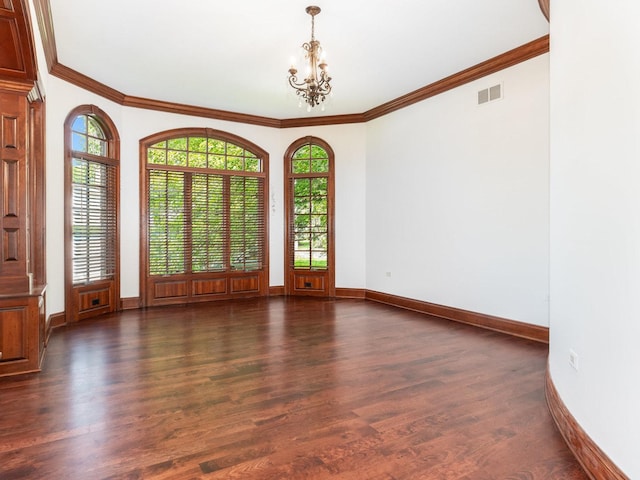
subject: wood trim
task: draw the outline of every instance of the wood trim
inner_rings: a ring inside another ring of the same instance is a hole
[[[363,114],[367,122],[431,97],[440,94],[481,78],[545,53],[549,52],[549,35],[540,38],[457,73],[376,107]]]
[[[141,308],[142,306],[141,298],[139,297],[130,297],[128,298],[122,298],[121,301],[121,310],[132,310]]]
[[[125,95],[121,105],[131,107],[194,116],[234,122],[277,128],[281,127],[281,121],[276,119],[209,108],[175,103],[132,96]]]
[[[226,171],[207,169],[206,172],[224,177],[225,195],[229,195],[229,178],[239,175],[260,179],[263,183],[263,217],[264,221],[263,258],[269,260],[269,153],[258,145],[240,136],[220,130],[208,128],[177,128],[156,133],[139,140],[140,228],[141,235],[140,248],[140,285],[141,307],[214,301],[220,299],[260,297],[269,295],[269,265],[267,260],[261,269],[253,271],[234,271],[229,269],[218,272],[208,272],[196,273],[188,271],[181,274],[161,276],[157,275],[149,275],[149,232],[148,228],[149,210],[148,198],[149,186],[149,171],[157,168],[181,172],[204,171],[191,167],[154,166],[148,163],[147,152],[150,146],[162,141],[185,137],[203,137],[220,140],[237,145],[252,153],[261,160],[262,168],[261,172]],[[219,291],[197,292],[196,282],[203,281],[225,281],[225,288]],[[244,281],[249,282],[251,287],[241,286],[233,287]],[[191,245],[190,240],[185,245],[187,253]],[[161,294],[157,294],[158,285],[164,290]],[[225,207],[230,208],[227,201]]]
[[[358,114],[351,114],[327,116],[304,118],[300,118],[284,119],[280,121],[279,127],[284,129],[289,128],[303,127],[318,126],[337,125],[358,123],[362,123],[366,122],[365,116],[362,112]]]
[[[58,312],[60,313],[51,314],[49,317],[49,324],[51,328],[54,328],[66,325],[66,316],[65,312]]]
[[[549,328],[488,315],[422,301],[380,292],[366,290],[366,299],[442,318],[524,338],[544,343],[549,343]]]
[[[33,283],[37,285],[46,285],[46,147],[46,104],[42,101],[29,102],[29,157],[29,202],[31,213],[29,221],[31,232],[29,245],[30,249],[30,256],[31,272],[33,276]]]
[[[67,322],[71,323],[105,313],[116,311],[120,306],[120,167],[120,137],[115,124],[109,116],[101,109],[95,105],[85,104],[74,108],[67,116],[64,123],[64,181],[65,201],[64,218],[65,240],[65,307]],[[82,285],[74,285],[73,281],[72,220],[72,161],[74,154],[72,147],[72,127],[74,120],[80,115],[92,115],[101,126],[106,137],[107,145],[107,154],[103,156],[97,156],[94,160],[110,165],[115,168],[113,190],[109,194],[114,196],[108,200],[115,204],[115,230],[114,234],[115,268],[113,278],[101,280]],[[87,309],[81,307],[83,297],[88,299],[87,295],[96,296],[99,307]],[[107,297],[101,297],[103,291],[108,291]]]
[[[83,74],[63,65],[59,63],[55,63],[50,69],[50,73],[55,76],[79,87],[122,105],[124,104],[125,96],[124,94]]]
[[[311,136],[306,136],[298,139],[289,146],[284,156],[284,201],[285,209],[284,228],[285,250],[284,261],[285,295],[296,295],[334,297],[336,293],[335,284],[335,154],[329,143],[319,137]],[[295,178],[327,178],[327,233],[328,237],[327,256],[327,268],[323,270],[303,269],[294,268],[291,261],[294,257],[293,246],[293,232],[292,225],[294,221],[294,195],[292,183]],[[315,145],[321,147],[327,153],[329,170],[325,173],[297,174],[292,172],[292,160],[297,150],[306,145],[310,146]],[[313,288],[307,289],[298,288],[299,283]]]
[[[560,397],[552,380],[549,369],[546,370],[545,393],[549,410],[559,430],[568,446],[587,474],[593,480],[628,480],[628,478],[595,443],[586,433],[572,415]]]
[[[346,288],[336,288],[335,297],[338,298],[363,299],[367,298],[366,297],[366,289]]]
[[[58,63],[57,50],[54,31],[53,22],[49,0],[33,0],[38,26],[41,36],[47,67],[47,71],[51,72],[52,68]]]
[[[284,286],[270,286],[269,289],[269,296],[284,296],[285,292]]]

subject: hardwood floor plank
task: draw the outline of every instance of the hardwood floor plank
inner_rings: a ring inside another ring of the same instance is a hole
[[[54,330],[42,373],[0,378],[0,479],[213,479],[339,479],[582,480],[587,478],[557,432],[546,406],[543,387],[548,346],[360,299],[273,298],[127,311]]]

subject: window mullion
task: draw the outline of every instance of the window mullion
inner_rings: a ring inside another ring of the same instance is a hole
[[[192,189],[193,174],[189,172],[186,172],[184,178],[184,252],[185,272],[190,274],[193,273],[192,268],[193,243],[192,226],[192,199],[193,187]]]
[[[225,236],[224,240],[223,257],[225,271],[231,271],[231,203],[230,199],[231,195],[231,186],[230,188],[231,178],[229,175],[224,175],[223,177],[223,221]]]

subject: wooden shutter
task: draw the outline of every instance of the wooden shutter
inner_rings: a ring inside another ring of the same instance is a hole
[[[148,202],[149,260],[149,275],[170,275],[183,273],[187,271],[186,260],[189,247],[187,225],[187,217],[185,197],[185,173],[177,171],[157,170],[149,170],[148,175],[148,190],[147,194]]]
[[[116,270],[117,207],[114,193],[116,188],[116,166],[85,158],[74,157],[72,161],[72,181],[71,204],[72,218],[72,252],[73,284],[77,285],[102,280],[112,279]]]

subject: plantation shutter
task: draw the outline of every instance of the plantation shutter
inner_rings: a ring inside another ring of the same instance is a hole
[[[226,271],[228,267],[227,257],[228,247],[226,232],[228,228],[228,204],[227,200],[228,194],[224,177],[219,175],[201,174],[193,174],[191,186],[191,218],[192,254],[192,269],[193,273],[204,272]]]
[[[249,271],[262,269],[264,264],[264,240],[266,236],[266,229],[264,213],[264,178],[233,176],[230,179],[230,253],[231,269]]]
[[[83,284],[99,280],[113,279],[116,269],[117,207],[115,197],[112,192],[116,191],[116,166],[77,156],[72,159],[72,204],[71,208],[73,221],[72,230],[72,276],[74,285]]]
[[[203,273],[251,271],[261,270],[265,267],[266,231],[265,198],[266,176],[262,170],[262,160],[251,152],[231,143],[198,135],[164,140],[149,146],[147,150],[147,188],[146,197],[148,216],[148,275],[153,276],[186,275]]]
[[[148,230],[149,234],[149,274],[154,275],[166,275],[186,273],[185,254],[189,246],[185,207],[185,173],[176,171],[150,170],[149,175],[147,196],[149,204]]]

